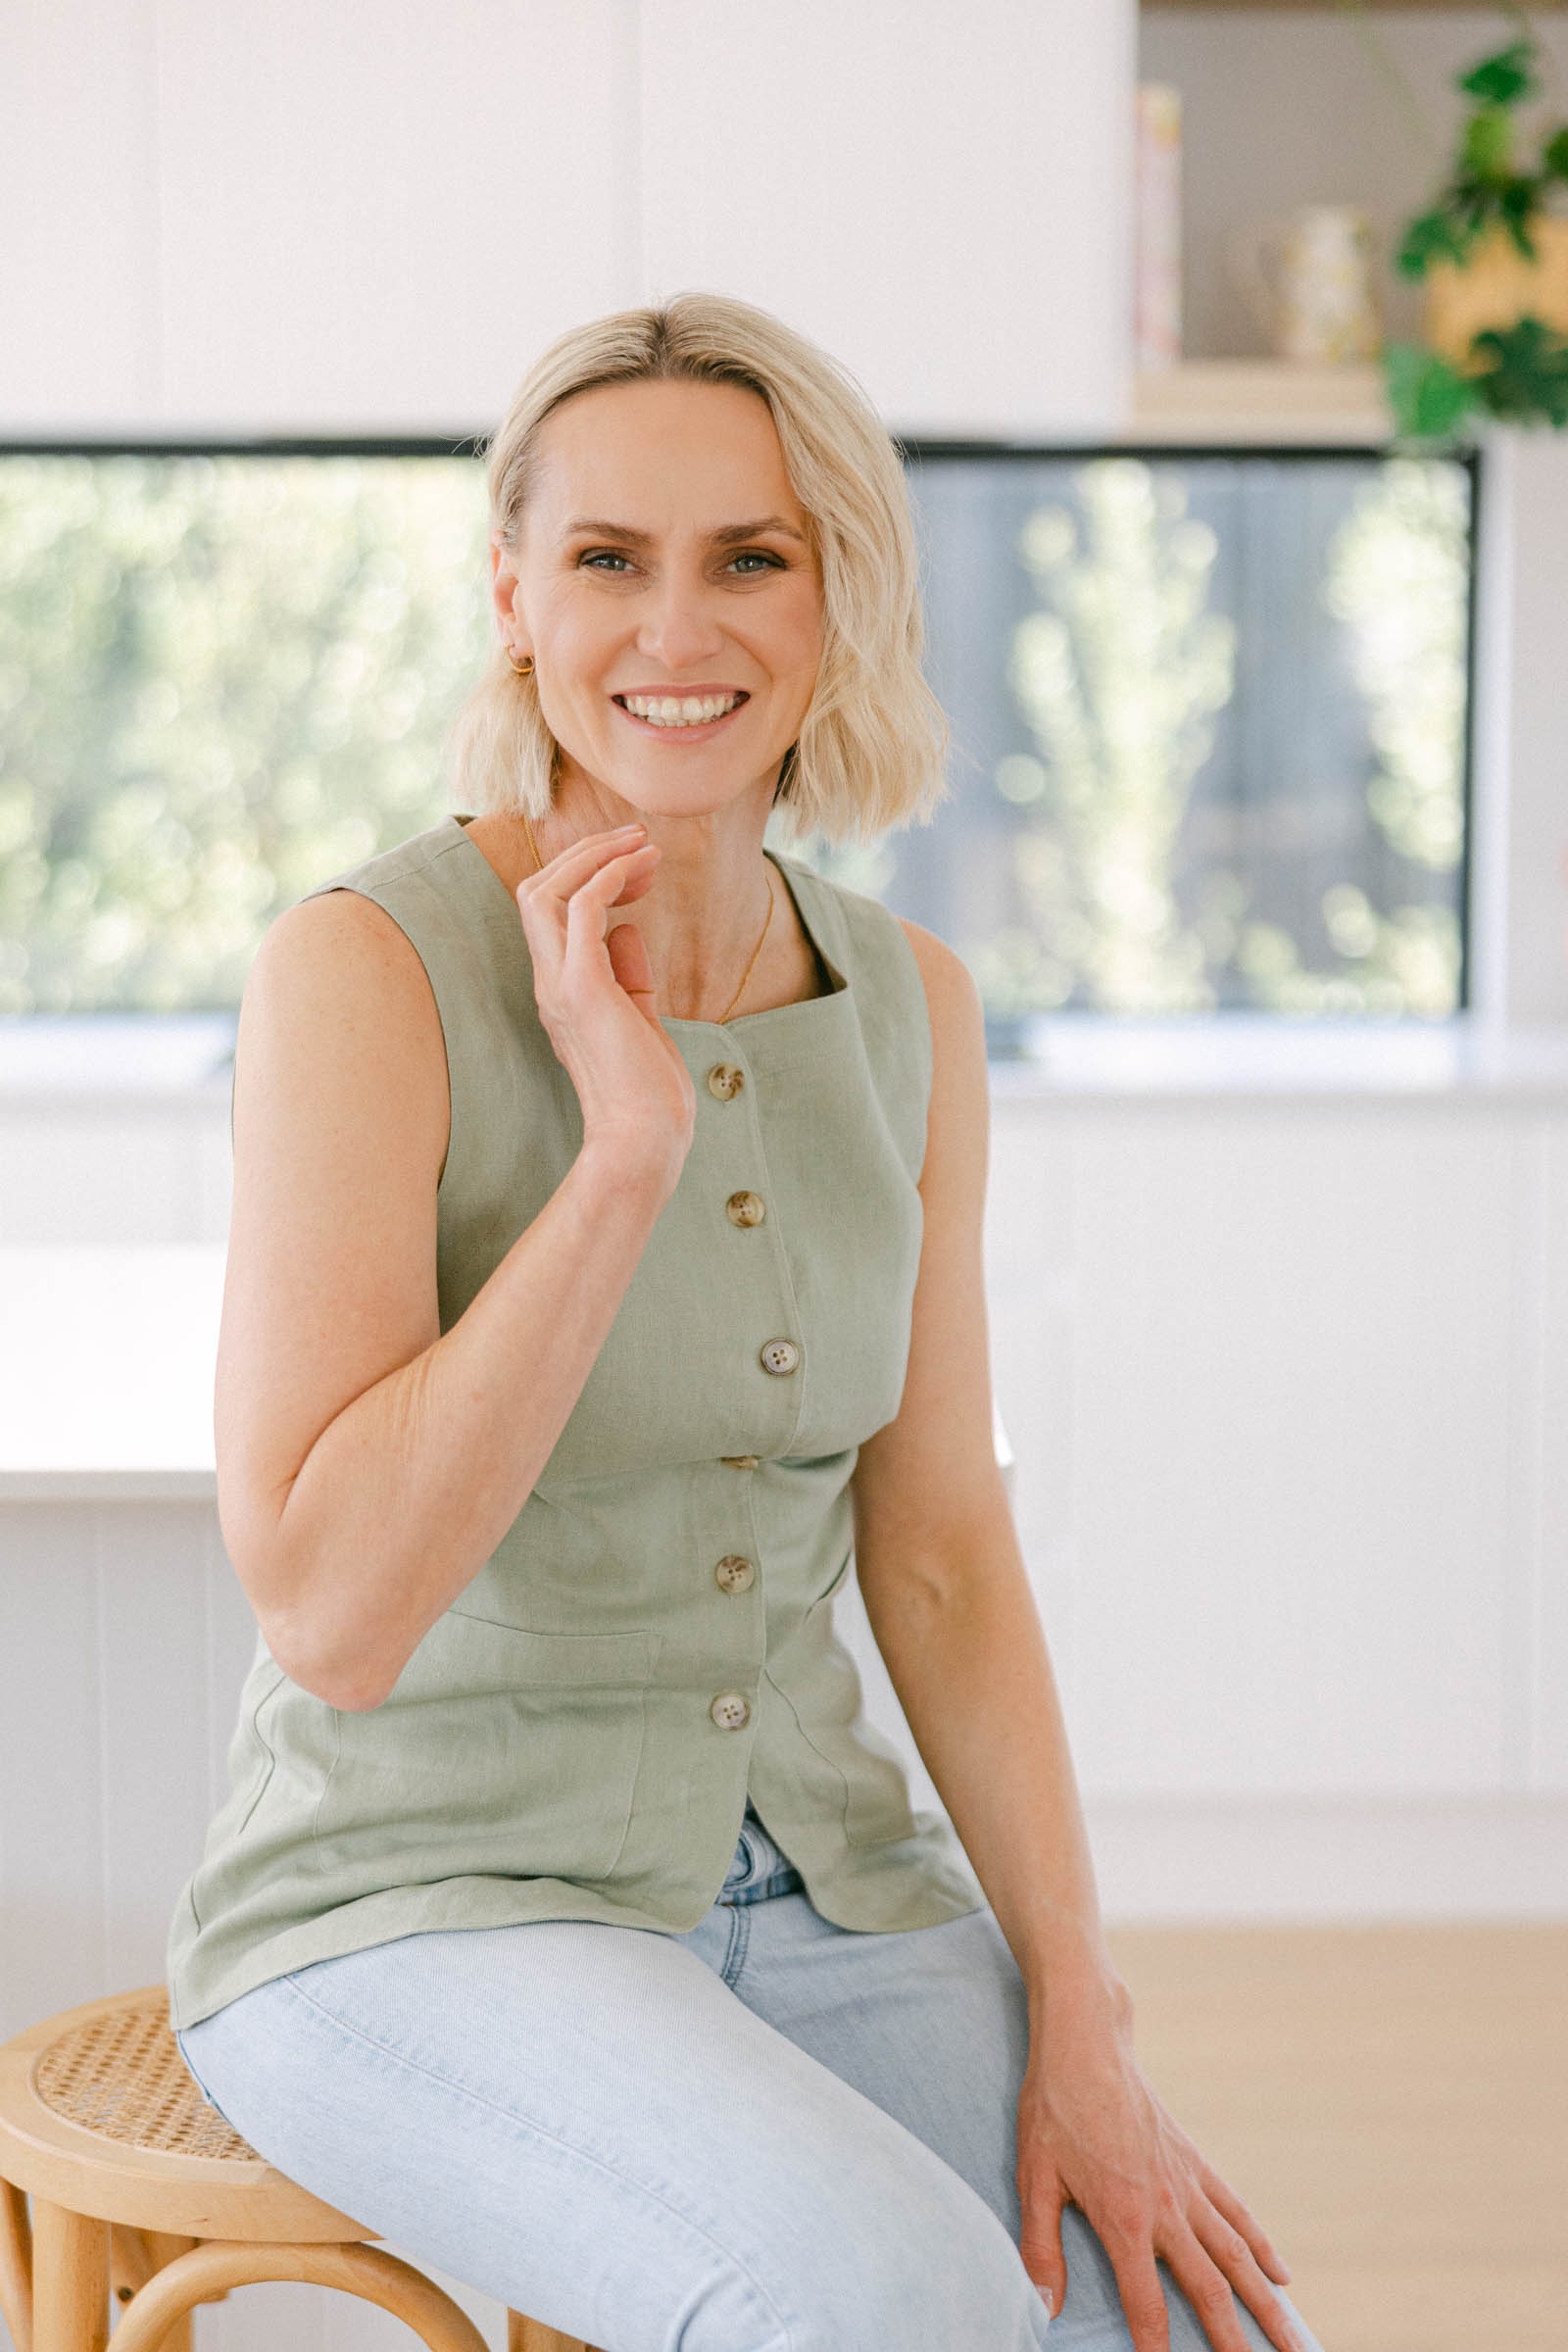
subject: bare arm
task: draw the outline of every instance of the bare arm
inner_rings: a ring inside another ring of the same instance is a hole
[[[639,935],[625,924],[605,939],[608,908],[647,886],[657,855],[595,835],[520,886],[542,1007],[584,1102],[584,1147],[564,1182],[449,1331],[438,1330],[435,1196],[449,1126],[445,1054],[430,986],[412,944],[374,903],[346,890],[302,903],[267,934],[246,990],[236,1050],[234,1196],[215,1399],[220,1522],[231,1558],[273,1654],[291,1677],[334,1705],[360,1710],[381,1703],[418,1641],[482,1566],[526,1501],[596,1359],[689,1147],[691,1086],[677,1051],[654,1015]]]
[[[905,1390],[898,1417],[861,1446],[854,1481],[857,1575],[868,1618],[914,1738],[1040,2011],[1050,2001],[1127,2015],[1131,2002],[1106,1949],[1068,1740],[1041,1621],[995,1457],[982,1250],[989,1106],[982,1011],[971,978],[956,955],[919,926],[906,925],[923,970],[933,1027],[934,1068],[921,1190],[925,1224]]]
[[[1084,1821],[1047,1644],[993,1452],[982,1247],[989,1102],[982,1010],[972,978],[954,952],[916,925],[906,924],[927,990],[935,1054],[927,1147],[920,1182],[925,1224],[905,1393],[897,1418],[861,1446],[855,1476],[857,1567],[867,1615],[917,1745],[978,1875],[1027,1987],[1031,2048],[1017,2112],[1020,2255],[1059,2313],[1067,2280],[1059,2215],[1068,2201],[1085,2211],[1111,2259],[1136,2352],[1168,2352],[1168,2325],[1154,2258],[1161,2255],[1193,2303],[1214,2352],[1248,2352],[1236,2300],[1246,2303],[1279,2352],[1292,2352],[1299,2338],[1272,2284],[1290,2276],[1257,2222],[1168,2115],[1141,2071],[1133,2046],[1132,2003],[1105,1945]]]

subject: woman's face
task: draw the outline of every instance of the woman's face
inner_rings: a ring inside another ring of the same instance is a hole
[[[493,593],[505,642],[534,659],[543,716],[561,748],[564,779],[576,769],[648,813],[701,813],[756,793],[765,815],[784,755],[797,736],[814,686],[823,642],[820,578],[766,402],[743,387],[685,381],[643,381],[574,394],[545,419],[536,444],[537,466],[515,557],[492,543]]]

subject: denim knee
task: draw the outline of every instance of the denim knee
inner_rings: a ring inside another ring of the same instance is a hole
[[[955,2346],[984,2345],[987,2352],[1040,2352],[1048,2343],[1049,2313],[1004,2229],[979,2197],[963,2188],[935,2215],[920,2200],[901,2201],[896,2212],[876,2212],[847,2229],[841,2221],[825,2259],[811,2262],[792,2284],[789,2352],[955,2352]]]

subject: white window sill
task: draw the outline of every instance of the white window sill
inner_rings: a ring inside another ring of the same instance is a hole
[[[1241,1014],[1151,1019],[1080,1014],[1041,1016],[1026,1025],[1024,1058],[992,1060],[990,1071],[995,1099],[1181,1101],[1217,1098],[1527,1102],[1568,1100],[1568,1025],[1503,1028],[1467,1014],[1443,1022],[1326,1021]],[[229,1102],[236,1013],[28,1017],[0,1019],[0,1109],[108,1105],[192,1109]]]
[[[998,1100],[1085,1098],[1133,1101],[1381,1099],[1419,1102],[1568,1101],[1568,1026],[1504,1029],[1466,1014],[1442,1022],[1292,1020],[1268,1015],[1217,1014],[1199,1018],[1140,1019],[1099,1015],[1048,1015],[1029,1024],[1029,1058],[991,1063],[992,1092]]]

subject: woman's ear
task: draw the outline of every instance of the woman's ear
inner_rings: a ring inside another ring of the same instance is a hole
[[[492,577],[492,603],[505,640],[509,637],[514,616],[516,611],[518,577],[514,558],[496,539],[490,541],[490,555]]]

